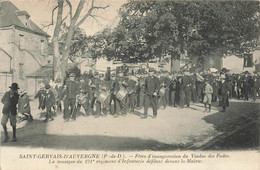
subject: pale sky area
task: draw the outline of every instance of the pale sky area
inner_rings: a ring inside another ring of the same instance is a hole
[[[91,18],[89,18],[79,27],[84,29],[85,30],[87,35],[92,35],[99,31],[100,31],[107,27],[111,25],[116,25],[111,23],[117,23],[118,19],[117,16],[118,16],[117,12],[121,5],[122,5],[128,1],[126,0],[96,0],[95,4],[97,5],[95,6],[105,6],[109,5],[109,7],[105,9],[102,9],[96,10],[94,14],[99,16],[95,18],[99,21],[97,21]],[[47,25],[52,22],[51,21],[51,17],[52,9],[56,6],[57,2],[57,0],[8,0],[10,1],[18,8],[21,10],[25,10],[26,11],[31,15],[30,19],[38,25],[41,29],[43,25]],[[82,11],[82,15],[85,14],[88,10],[88,5],[90,4],[90,0],[86,0],[85,6],[84,7]],[[79,1],[79,0],[71,0],[73,8],[73,15],[76,9]],[[49,29],[45,28],[44,31],[47,31],[48,34],[52,36],[53,34],[54,27],[50,27]],[[68,10],[65,10],[64,13],[66,15]],[[55,21],[56,20],[56,16],[55,15],[54,20]],[[69,9],[67,6],[65,9]]]

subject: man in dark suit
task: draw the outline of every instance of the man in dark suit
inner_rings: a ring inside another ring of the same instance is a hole
[[[191,81],[190,74],[189,72],[185,72],[185,75],[183,77],[182,85],[184,89],[186,100],[187,107],[191,106],[190,105],[191,97]]]
[[[221,83],[220,87],[221,91],[222,105],[223,110],[221,110],[221,112],[225,112],[227,106],[228,107],[229,105],[229,95],[231,90],[229,85],[229,81],[227,77],[225,79],[224,76],[222,76],[221,79]]]
[[[149,76],[146,78],[145,83],[145,91],[144,108],[144,116],[142,117],[143,119],[147,118],[148,110],[149,105],[150,107],[150,102],[153,110],[153,118],[156,118],[157,116],[157,99],[158,93],[160,86],[159,82],[160,83],[158,78],[154,76],[154,69],[149,68]]]
[[[69,77],[69,81],[67,81],[65,85],[66,87],[65,92],[64,109],[64,118],[65,122],[68,122],[71,117],[72,122],[73,121],[76,120],[76,114],[75,109],[76,97],[80,92],[79,83],[75,81],[75,74],[73,73],[71,73]],[[69,108],[70,106],[70,110]]]
[[[2,112],[3,114],[1,122],[2,125],[4,130],[5,137],[3,142],[6,143],[9,139],[7,128],[6,124],[7,124],[9,117],[10,119],[10,123],[12,127],[13,131],[13,137],[12,142],[16,142],[17,141],[16,134],[16,123],[17,107],[19,96],[18,92],[17,91],[19,88],[17,83],[11,83],[13,84],[9,87],[10,89],[10,91],[6,92],[2,98],[1,102],[4,104]]]

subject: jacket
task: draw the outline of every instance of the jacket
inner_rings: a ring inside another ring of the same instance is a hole
[[[4,104],[2,111],[3,114],[8,114],[10,112],[12,113],[10,114],[17,115],[17,105],[19,98],[19,96],[17,92],[9,91],[7,92],[6,92],[2,98],[1,102]]]

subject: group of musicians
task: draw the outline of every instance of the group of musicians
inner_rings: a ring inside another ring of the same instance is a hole
[[[100,74],[96,72],[90,75],[86,74],[84,76],[78,77],[73,73],[70,74],[68,80],[62,85],[51,88],[57,92],[55,103],[60,111],[62,102],[64,106],[64,122],[76,120],[76,115],[80,113],[81,107],[83,107],[85,116],[93,116],[95,117],[106,116],[110,114],[117,118],[120,115],[125,116],[128,114],[137,114],[141,112],[134,112],[143,109],[144,109],[144,113],[139,116],[143,119],[146,119],[148,115],[148,108],[152,106],[153,114],[153,118],[157,118],[157,110],[160,108],[165,109],[167,105],[173,107],[184,108],[185,105],[190,108],[190,103],[202,102],[205,91],[205,82],[211,85],[213,90],[212,95],[212,102],[219,100],[219,105],[223,106],[223,112],[228,105],[228,98],[236,95],[238,99],[241,97],[245,100],[247,100],[250,93],[254,101],[259,90],[259,79],[258,75],[250,76],[246,74],[241,75],[232,75],[228,76],[224,74],[202,74],[186,72],[181,73],[171,73],[166,71],[158,72],[151,68],[150,68],[142,72],[138,72],[130,74],[126,74],[121,72],[117,74],[111,73],[109,77],[105,74]]]

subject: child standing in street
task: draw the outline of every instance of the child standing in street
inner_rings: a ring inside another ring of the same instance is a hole
[[[203,112],[208,112],[208,114],[211,110],[211,105],[212,97],[213,89],[211,85],[209,84],[209,80],[205,79],[205,84],[204,95],[203,104],[204,102],[205,111]],[[207,104],[209,105],[208,110],[207,108]]]

